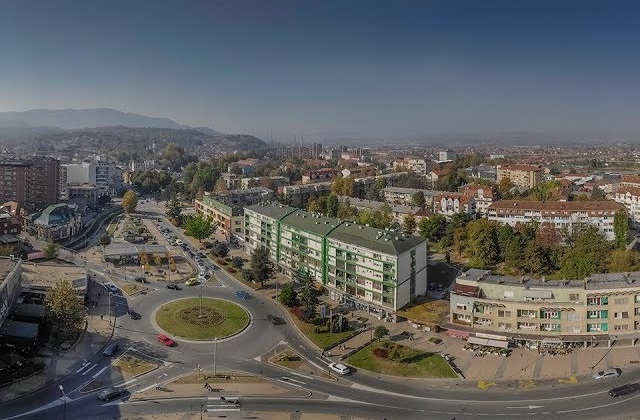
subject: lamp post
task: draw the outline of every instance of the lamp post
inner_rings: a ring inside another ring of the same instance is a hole
[[[202,318],[202,295],[203,285],[201,281],[199,285],[200,287],[200,305],[199,314],[199,318]]]
[[[59,389],[60,389],[63,395],[63,420],[66,420],[66,395],[64,389],[65,388],[61,385],[59,385]]]
[[[200,420],[203,420],[203,404],[201,404],[200,407]]]
[[[112,325],[111,312],[111,297],[112,293],[113,292],[109,291],[108,296],[108,313],[109,323],[110,327]]]
[[[214,377],[217,376],[217,368],[216,364],[217,354],[217,343],[218,339],[217,336],[214,340],[214,361],[213,365],[214,371]]]

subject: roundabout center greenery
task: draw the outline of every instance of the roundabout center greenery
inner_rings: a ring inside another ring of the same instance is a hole
[[[202,310],[200,310],[200,298],[185,298],[162,305],[156,313],[155,320],[159,327],[173,336],[196,340],[210,340],[227,337],[238,333],[246,327],[250,319],[248,312],[242,307],[232,302],[220,299],[202,298]]]

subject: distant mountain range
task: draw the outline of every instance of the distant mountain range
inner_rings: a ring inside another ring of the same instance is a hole
[[[193,127],[180,124],[170,119],[151,117],[133,113],[127,113],[108,108],[100,108],[96,109],[67,109],[61,110],[39,109],[24,111],[0,112],[0,139],[9,139],[28,138],[57,133],[66,130],[118,126],[134,128],[164,128],[184,130],[185,129],[196,130],[209,135],[221,135],[221,133],[208,127]]]

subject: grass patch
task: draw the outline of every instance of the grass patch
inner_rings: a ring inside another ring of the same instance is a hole
[[[439,354],[424,352],[394,343],[387,341],[377,341],[365,347],[347,359],[347,363],[359,368],[373,372],[396,376],[420,378],[457,378],[457,376],[447,363]],[[379,357],[374,354],[374,349],[384,349],[388,354],[387,358]]]
[[[437,325],[443,318],[449,314],[450,308],[450,302],[447,300],[425,301],[423,298],[417,302],[411,304],[398,312],[399,315],[419,324],[430,325]]]
[[[160,327],[174,336],[198,340],[210,340],[216,338],[223,338],[234,334],[242,330],[249,323],[249,316],[246,310],[235,303],[218,299],[206,298],[202,299],[202,318],[199,317],[200,311],[200,298],[186,298],[162,305],[156,314],[156,322]]]
[[[291,369],[297,369],[305,363],[305,361],[300,355],[295,352],[291,350],[286,350],[279,353],[272,358],[272,363]]]
[[[146,361],[134,356],[128,355],[124,355],[112,364],[117,368],[124,374],[130,376],[137,376],[155,369],[157,365]]]
[[[134,295],[132,294],[138,293],[147,289],[148,288],[139,284],[132,283],[128,283],[121,287],[123,291],[129,295]]]
[[[352,336],[356,333],[355,329],[350,328],[345,331],[336,333],[326,332],[316,332],[316,325],[301,321],[293,313],[291,317],[296,325],[300,329],[302,333],[316,345],[322,349],[324,349],[332,347],[342,340]]]
[[[222,373],[218,372],[218,376],[213,376],[213,372],[200,372],[202,373],[189,374],[176,379],[171,383],[176,384],[200,384],[217,382],[232,383],[260,383],[264,381],[261,378],[250,375],[238,375]],[[224,375],[229,376],[229,379],[225,379]]]

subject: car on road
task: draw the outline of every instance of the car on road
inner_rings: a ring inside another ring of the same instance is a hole
[[[145,277],[139,276],[140,277],[135,277],[134,280],[135,282],[144,283],[149,283],[146,279]]]
[[[640,390],[640,383],[634,383],[632,384],[628,384],[615,388],[612,389],[608,392],[610,396],[615,397],[617,397],[627,395],[635,392],[639,390]]]
[[[106,357],[110,357],[113,356],[118,349],[119,347],[117,343],[111,342],[113,343],[110,343],[105,347],[103,351],[103,355]]]
[[[130,309],[128,312],[131,319],[133,320],[137,320],[141,319],[141,315],[133,310],[134,309]]]
[[[266,318],[268,321],[274,325],[281,325],[285,323],[283,319],[282,318],[271,315],[267,315]]]
[[[329,366],[330,369],[342,375],[346,375],[350,373],[351,372],[350,368],[340,363],[330,363]]]
[[[176,344],[174,341],[165,335],[163,334],[161,334],[156,336],[157,341],[161,343],[166,346],[171,347],[175,346]]]
[[[188,286],[193,286],[199,284],[199,281],[195,278],[191,278],[193,279],[189,279],[184,283]]]
[[[118,293],[119,291],[119,290],[115,284],[111,283],[108,283],[104,284],[104,286],[109,292],[114,293]]]
[[[236,291],[235,294],[236,297],[242,299],[249,299],[250,297],[249,293],[248,292],[239,290],[240,291]]]
[[[597,372],[592,375],[593,379],[597,380],[609,378],[614,378],[620,376],[621,372],[621,370],[616,368],[610,368],[612,369],[608,369],[598,372]]]
[[[102,401],[108,401],[123,395],[125,392],[124,390],[115,388],[116,387],[110,387],[101,391],[97,394],[97,398]]]
[[[178,286],[180,285],[174,284],[169,284],[165,287],[168,289],[176,290],[180,290],[182,289]]]

